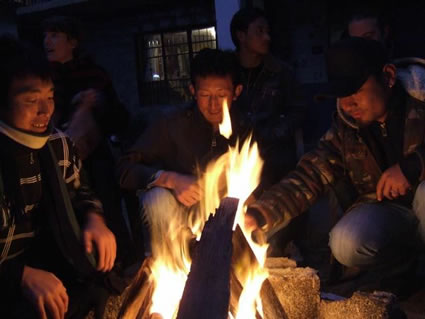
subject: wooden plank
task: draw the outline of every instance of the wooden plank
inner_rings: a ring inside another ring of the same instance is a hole
[[[240,289],[240,290],[232,285],[232,295],[231,300],[236,303],[236,307],[242,290],[240,283],[243,277],[243,273],[247,267],[256,267],[260,266],[243,233],[239,226],[235,230],[233,237],[233,242],[232,273],[234,273],[234,279],[232,276],[232,280],[239,283]],[[274,291],[267,278],[264,282],[260,293],[263,305],[264,319],[286,319],[287,316]],[[233,315],[235,310],[231,303],[231,311]],[[257,311],[256,317],[261,318]],[[261,233],[256,235],[261,236]]]
[[[150,257],[145,259],[138,273],[133,282],[130,286],[126,291],[124,298],[124,300],[117,318],[124,319],[132,319],[136,318],[141,319],[150,319],[149,311],[151,304],[151,299],[153,291],[153,284],[149,280],[151,273],[151,266],[153,261]]]
[[[233,233],[232,229],[239,200],[235,198],[224,198],[216,212],[215,216],[211,215],[204,227],[200,241],[197,246],[192,261],[191,269],[188,277],[180,304],[177,319],[226,319],[228,315],[230,294],[230,274],[232,255],[232,237]]]

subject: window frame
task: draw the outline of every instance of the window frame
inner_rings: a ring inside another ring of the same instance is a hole
[[[135,39],[136,55],[137,77],[138,84],[139,102],[141,107],[156,105],[167,105],[165,104],[148,104],[144,103],[143,95],[147,83],[157,82],[155,81],[145,81],[145,74],[147,65],[146,61],[149,59],[146,55],[147,51],[145,47],[145,37],[151,35],[160,35],[161,41],[161,57],[164,75],[164,79],[159,81],[179,81],[190,80],[190,74],[188,79],[169,79],[166,60],[167,55],[165,51],[167,46],[164,46],[164,35],[168,33],[172,33],[185,32],[187,37],[187,41],[189,60],[189,73],[192,66],[194,54],[192,36],[193,31],[210,28],[213,28],[217,34],[217,29],[216,24],[196,24],[183,27],[177,27],[139,33],[135,34],[134,41]],[[215,47],[218,48],[217,35],[215,35]],[[204,41],[206,42],[210,42],[214,40]],[[170,101],[170,104],[175,102]]]

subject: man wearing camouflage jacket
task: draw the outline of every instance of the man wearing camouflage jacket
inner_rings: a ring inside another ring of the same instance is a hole
[[[409,72],[399,72],[395,65],[387,62],[384,48],[376,41],[359,38],[351,38],[338,42],[326,52],[329,83],[324,96],[337,97],[338,105],[332,126],[319,142],[316,148],[302,157],[296,168],[249,207],[246,222],[248,226],[261,227],[269,236],[287,225],[291,219],[307,210],[323,194],[342,180],[348,180],[352,187],[350,195],[354,199],[346,213],[331,230],[329,244],[335,258],[343,265],[361,268],[384,265],[402,260],[419,235],[425,241],[425,119],[425,103],[409,94],[412,82],[406,81]],[[413,69],[425,72],[419,64]]]

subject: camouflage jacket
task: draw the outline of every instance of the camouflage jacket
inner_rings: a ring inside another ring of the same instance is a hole
[[[320,140],[316,148],[302,157],[298,164],[296,169],[262,195],[260,199],[250,206],[260,212],[265,217],[266,223],[264,227],[269,236],[287,225],[292,218],[307,210],[316,200],[320,196],[333,187],[342,179],[347,178],[352,184],[357,196],[357,201],[371,200],[376,199],[376,186],[382,173],[381,169],[364,140],[360,137],[359,129],[354,123],[341,109],[337,109],[332,126]],[[422,166],[418,182],[425,179],[425,103],[407,94],[405,101],[405,128],[403,140],[403,154],[405,158],[418,156]]]

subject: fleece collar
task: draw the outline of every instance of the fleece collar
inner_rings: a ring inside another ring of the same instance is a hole
[[[0,132],[8,137],[14,141],[22,145],[32,149],[41,149],[46,143],[50,135],[51,131],[50,126],[46,131],[46,132],[41,134],[33,133],[29,133],[12,127],[8,125],[2,121],[0,121]]]

